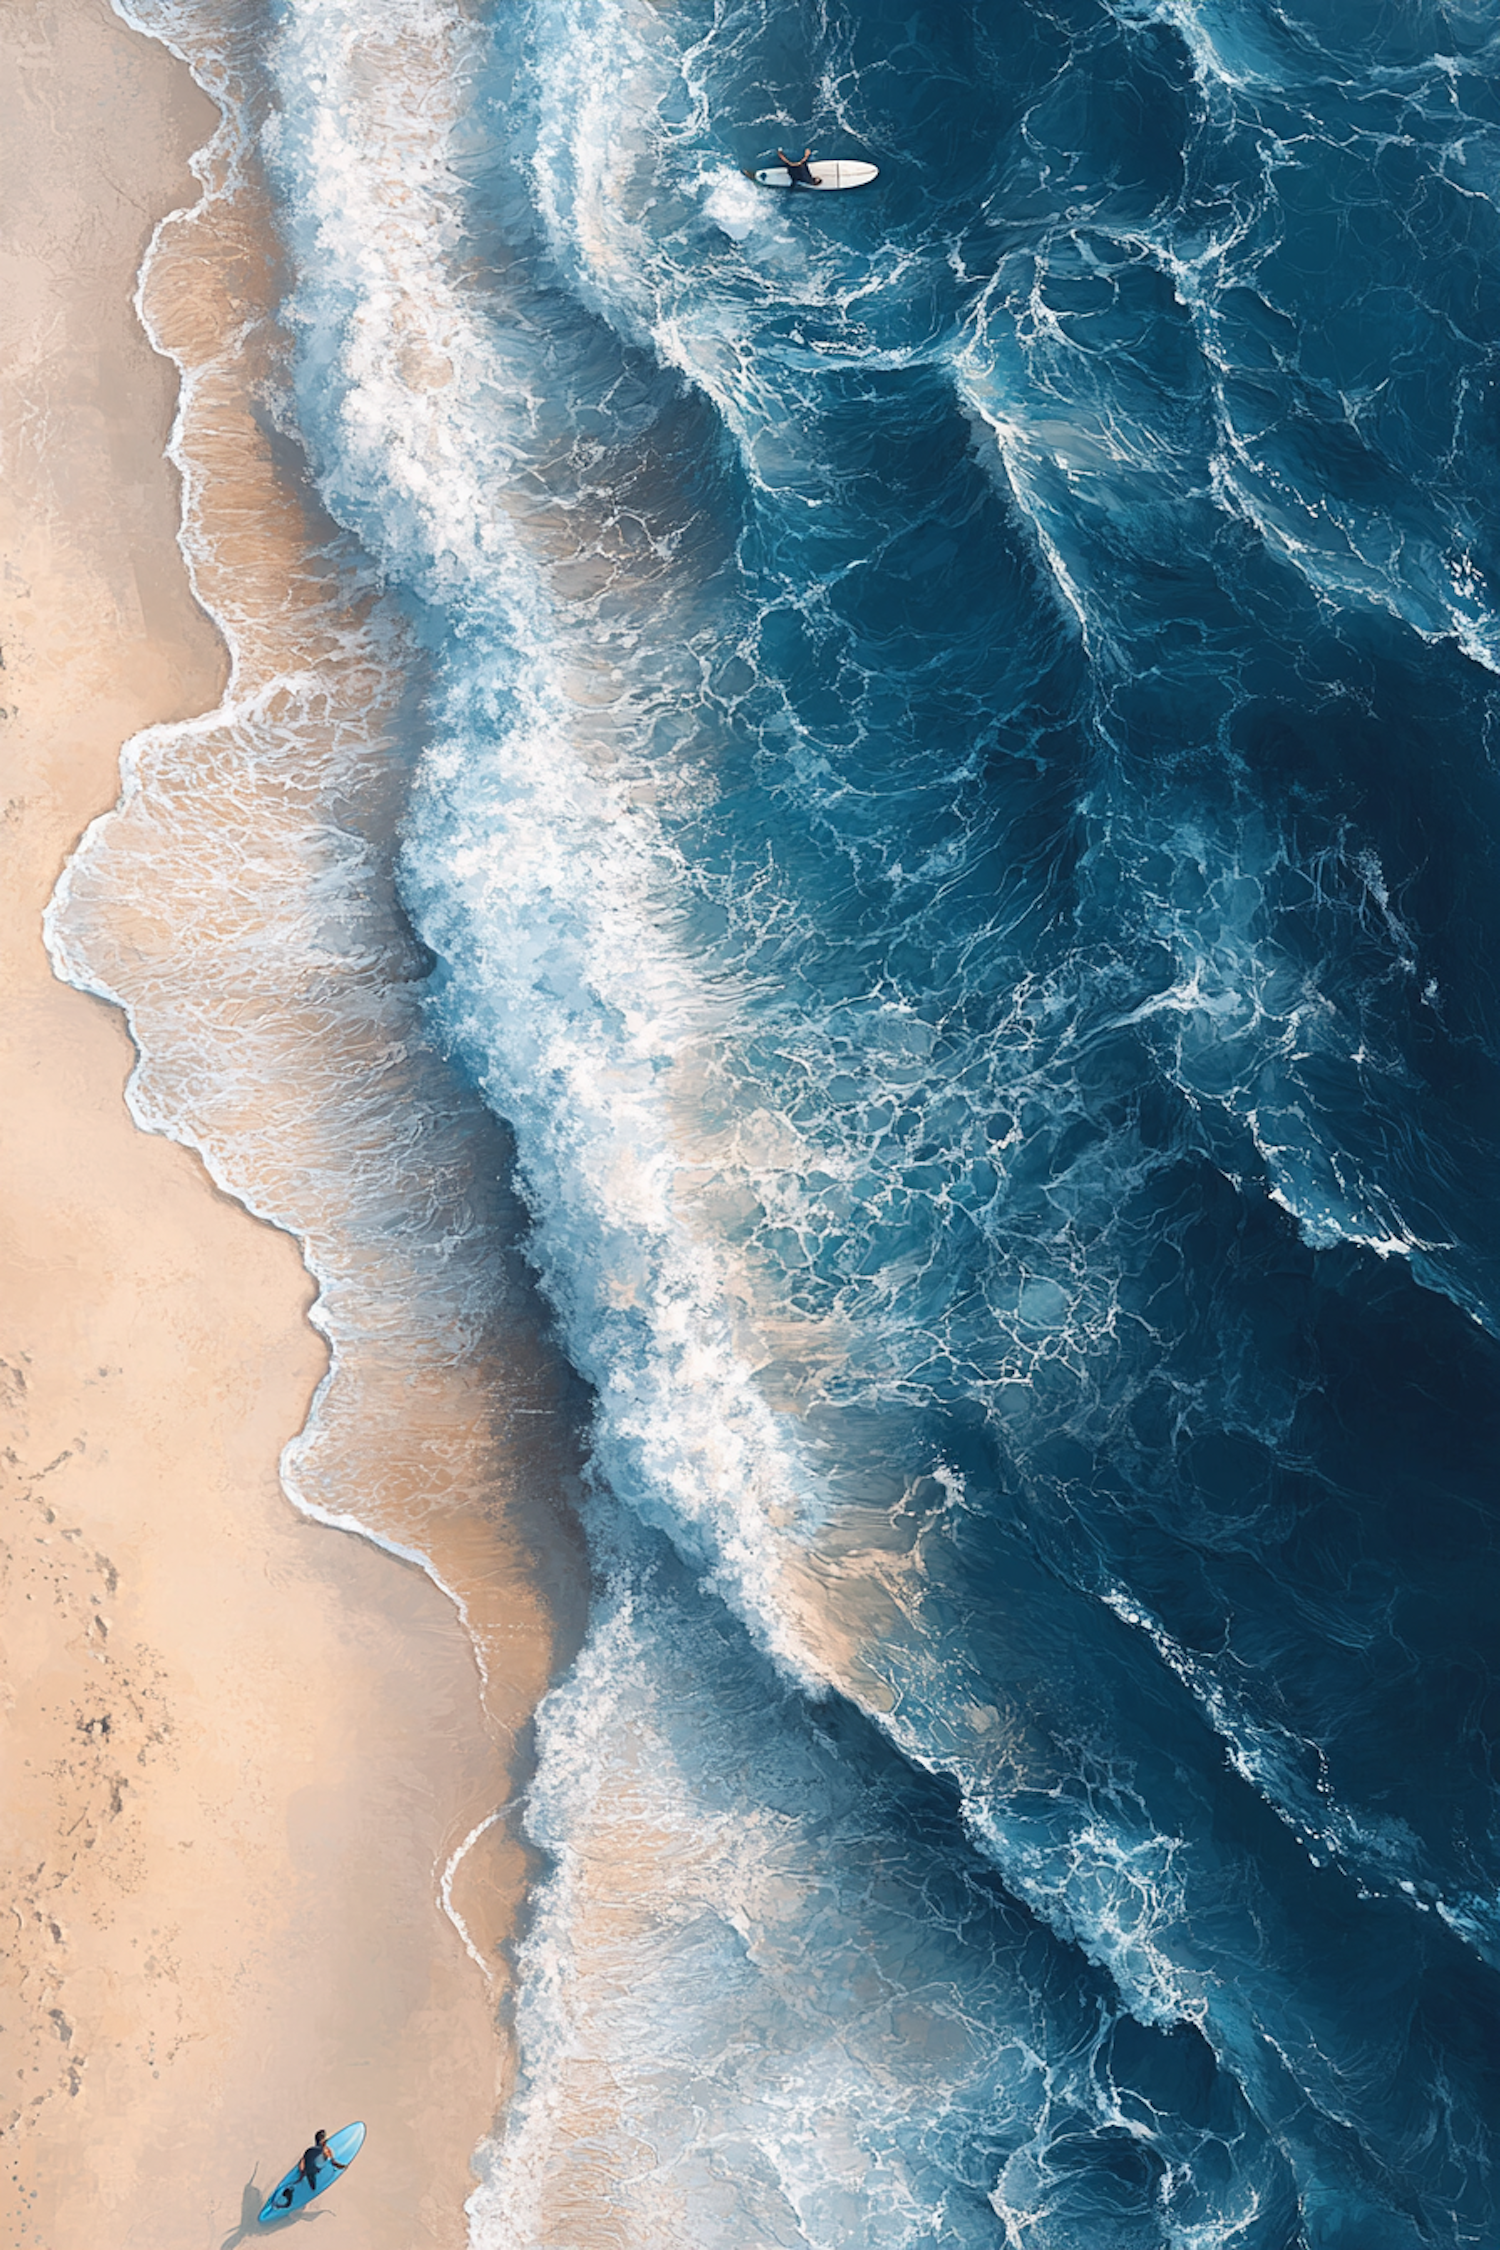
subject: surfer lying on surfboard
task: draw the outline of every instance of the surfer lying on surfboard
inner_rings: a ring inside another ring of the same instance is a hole
[[[861,159],[845,158],[814,160],[809,147],[799,159],[778,149],[779,165],[757,169],[746,168],[746,176],[761,186],[786,190],[799,188],[817,190],[844,189],[866,185],[878,178],[878,167]]]

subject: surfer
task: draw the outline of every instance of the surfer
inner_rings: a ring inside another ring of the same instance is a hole
[[[327,2144],[328,2137],[325,2128],[316,2130],[313,2144],[302,2153],[295,2178],[285,2189],[280,2200],[284,2208],[291,2208],[298,2178],[306,2177],[310,2190],[316,2190],[316,2176],[319,2165],[326,2161],[340,2171],[348,2167],[336,2160]]]
[[[805,149],[801,159],[793,159],[778,147],[777,152],[778,158],[789,174],[792,186],[803,185],[816,188],[817,184],[811,169],[812,150],[810,146]]]

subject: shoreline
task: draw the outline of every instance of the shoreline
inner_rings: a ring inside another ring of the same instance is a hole
[[[529,1715],[569,1636],[546,1612],[577,1605],[577,1560],[549,1557],[534,1495],[459,1486],[436,1529],[448,1540],[431,1572],[399,1560],[400,1522],[371,1521],[357,1538],[293,1510],[277,1469],[330,1367],[299,1244],[251,1215],[187,1148],[136,1129],[120,1095],[137,1057],[118,1010],[56,980],[41,945],[40,914],[85,828],[119,797],[119,746],[142,727],[211,713],[227,679],[224,641],[192,595],[178,541],[180,480],[163,454],[179,383],[137,324],[132,292],[156,219],[197,201],[187,162],[217,118],[181,63],[93,0],[63,0],[46,26],[4,25],[21,94],[5,160],[28,190],[8,248],[12,348],[0,406],[10,432],[0,610],[8,881],[0,1229],[7,1247],[0,1303],[8,1682],[5,1757],[14,1849],[5,1902],[22,1935],[0,1971],[0,2051],[10,2240],[56,2250],[99,2237],[171,2250],[241,2233],[314,2127],[364,2117],[371,2142],[322,2214],[370,2250],[462,2244],[473,2153],[491,2130],[511,2059],[496,2017],[528,1860],[503,1818]],[[492,1342],[458,1388],[492,1453],[503,1416]],[[452,1380],[425,1402],[433,1449],[451,1444]],[[295,1448],[299,1483],[310,1449],[324,1485],[330,1433],[313,1429]],[[541,1397],[551,1379],[541,1352],[528,1372]]]

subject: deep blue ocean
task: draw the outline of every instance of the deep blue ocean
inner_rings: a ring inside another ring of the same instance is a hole
[[[1500,2243],[1500,510],[1500,0],[277,0],[260,52],[297,359],[295,425],[325,501],[408,606],[428,665],[401,876],[442,1038],[515,1138],[533,1268],[591,1401],[588,1527],[598,1584],[584,1651],[543,1709],[526,1823],[544,1869],[520,1963],[521,2085],[471,2211],[475,2250],[970,2250],[1393,2250]],[[877,183],[845,196],[763,192],[741,170],[805,145],[879,164]]]

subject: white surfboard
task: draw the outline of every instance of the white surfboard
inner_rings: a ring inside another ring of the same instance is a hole
[[[878,176],[878,167],[868,162],[844,160],[815,161],[810,167],[816,186],[821,189],[848,189],[868,184]],[[750,175],[757,183],[769,187],[790,188],[793,184],[789,173],[782,165],[753,171]]]

